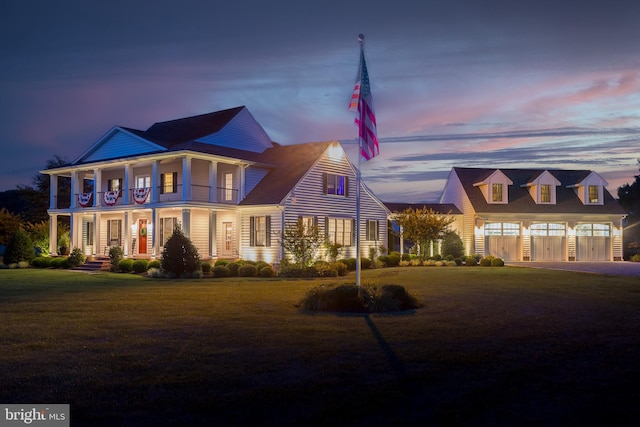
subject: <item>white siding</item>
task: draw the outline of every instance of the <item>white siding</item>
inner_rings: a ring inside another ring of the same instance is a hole
[[[271,263],[277,263],[280,261],[281,247],[279,239],[282,229],[282,211],[274,207],[269,208],[259,208],[243,210],[241,217],[240,254],[240,258],[255,261],[265,261]],[[250,246],[250,218],[253,216],[270,216],[270,228],[271,230],[269,246]]]
[[[94,149],[84,156],[81,160],[84,162],[90,162],[111,159],[120,158],[152,152],[158,151],[159,147],[140,138],[134,136],[121,130],[116,130],[115,132],[97,145]]]
[[[190,238],[192,242],[196,247],[201,258],[204,259],[208,258],[209,250],[209,211],[204,209],[191,209],[191,229]]]
[[[286,200],[286,223],[295,222],[299,216],[318,216],[318,224],[322,237],[325,233],[324,217],[328,217],[356,219],[356,176],[347,158],[343,155],[338,159],[332,159],[325,153],[308,173],[298,184],[295,189]],[[387,234],[388,225],[387,220],[387,210],[364,186],[361,192],[360,215],[361,220],[359,225],[361,249],[361,256],[368,257],[369,247],[377,245],[388,247]],[[348,176],[348,189],[347,196],[324,195],[323,180],[323,173]],[[366,220],[379,220],[379,241],[366,241]],[[355,257],[355,246],[343,248],[340,257]]]
[[[457,230],[463,242],[464,246],[465,254],[469,255],[476,252],[481,253],[484,251],[484,236],[476,242],[475,235],[475,212],[472,205],[465,192],[461,182],[454,170],[452,170],[447,180],[445,187],[441,196],[440,203],[452,203],[463,213],[462,228]]]
[[[201,138],[196,141],[210,144],[232,148],[257,152],[262,152],[266,149],[273,146],[270,139],[262,127],[256,121],[246,108],[240,111],[225,127],[216,133]]]

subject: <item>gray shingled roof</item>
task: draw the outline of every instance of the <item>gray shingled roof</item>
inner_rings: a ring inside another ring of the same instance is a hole
[[[326,141],[273,147],[266,150],[259,156],[263,163],[273,165],[273,168],[242,201],[242,205],[278,204],[282,201],[332,143],[331,141]]]
[[[466,193],[476,212],[497,213],[573,213],[596,214],[615,214],[624,215],[625,211],[605,188],[604,195],[604,205],[586,205],[581,202],[573,188],[566,188],[580,183],[593,171],[586,170],[525,169],[500,169],[514,184],[508,186],[508,204],[488,204],[479,187],[473,185],[482,181],[498,169],[474,168],[465,168],[455,167],[454,170],[459,178]],[[562,184],[556,188],[556,204],[536,204],[529,193],[528,188],[521,186],[531,182],[545,170],[547,170]]]

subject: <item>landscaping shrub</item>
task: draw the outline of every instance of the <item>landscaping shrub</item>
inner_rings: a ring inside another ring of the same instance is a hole
[[[495,258],[491,260],[491,266],[496,267],[503,267],[505,264],[503,259],[499,258]]]
[[[110,265],[110,271],[114,272],[118,272],[119,270],[119,265],[120,263],[123,259],[123,249],[120,247],[111,247],[109,251]]]
[[[418,308],[422,306],[416,298],[409,294],[403,286],[397,285],[385,285],[381,287],[363,286],[359,288],[354,284],[346,284],[342,285],[320,285],[309,290],[299,305],[300,309],[314,311],[350,312],[354,313],[373,312],[384,312],[397,311]]]
[[[301,267],[297,265],[291,265],[283,266],[281,265],[277,273],[278,277],[291,278],[310,278],[317,277],[318,273],[315,267],[312,266],[308,267]]]
[[[51,266],[52,268],[61,269],[68,269],[69,267],[69,263],[67,257],[54,257],[51,262]]]
[[[236,262],[230,262],[227,266],[227,267],[229,270],[229,274],[231,277],[235,277],[238,276],[238,270],[240,266],[240,264]]]
[[[469,256],[465,258],[465,265],[470,266],[475,266],[478,264],[478,260],[473,256]]]
[[[275,275],[275,273],[273,269],[270,265],[266,265],[259,270],[259,273],[260,277],[274,277]]]
[[[400,266],[402,267],[406,267],[411,266],[411,261],[407,260],[404,260],[400,261]]]
[[[143,273],[147,271],[149,267],[149,261],[145,259],[138,259],[140,260],[135,260],[132,265],[132,268],[135,273]]]
[[[454,261],[456,266],[460,266],[464,263],[463,262],[462,258],[456,258],[452,261]]]
[[[149,278],[162,278],[165,276],[160,268],[153,267],[150,267],[147,272]]]
[[[217,278],[226,277],[230,276],[230,272],[228,266],[226,265],[215,265],[212,270],[213,274],[213,276]]]
[[[390,267],[389,262],[389,256],[387,255],[383,255],[379,257],[378,257],[377,261],[384,267]]]
[[[401,256],[401,261],[410,261],[411,259],[411,255],[407,253],[403,253]]]
[[[157,260],[150,261],[147,267],[148,270],[152,268],[159,269],[161,269],[161,262]]]
[[[84,263],[86,259],[86,257],[82,252],[81,248],[75,247],[72,251],[68,259],[70,267],[76,267]]]
[[[371,268],[371,260],[367,258],[360,258],[361,265],[361,269],[367,269]]]
[[[487,266],[491,266],[492,260],[491,258],[482,258],[480,261],[480,266],[487,267]]]
[[[255,277],[257,274],[257,270],[256,266],[250,263],[245,263],[239,267],[237,272],[239,277]]]
[[[161,261],[162,269],[173,277],[193,277],[193,272],[200,271],[201,260],[196,247],[193,244],[190,239],[185,236],[180,228],[176,227],[164,247]]]
[[[214,267],[215,266],[225,266],[229,264],[230,262],[230,261],[222,259],[215,261]]]
[[[399,266],[401,259],[401,258],[400,254],[396,252],[392,252],[392,253],[388,255],[388,259],[387,266],[390,267],[395,267]]]
[[[31,238],[27,232],[21,228],[18,228],[12,236],[6,248],[3,260],[5,264],[16,264],[22,261],[30,262],[36,256],[34,247]]]
[[[255,264],[257,271],[259,271],[263,268],[270,265],[270,264],[264,261],[259,261]]]
[[[212,266],[208,261],[205,261],[201,263],[201,268],[202,272],[207,274],[211,272]]]
[[[51,267],[51,263],[53,259],[54,258],[48,257],[36,257],[31,261],[31,265],[37,268],[46,268]]]
[[[444,237],[442,243],[442,252],[444,256],[450,255],[454,258],[461,258],[464,252],[464,248],[463,241],[457,233],[452,231],[447,233]]]
[[[631,259],[632,262],[640,262],[640,254],[636,254],[632,256]]]
[[[345,264],[347,267],[348,271],[355,271],[356,269],[356,259],[354,258],[345,258],[347,259],[342,259],[341,262]]]
[[[119,262],[118,267],[119,271],[126,273],[132,272],[133,270],[134,260],[132,259],[124,259]]]

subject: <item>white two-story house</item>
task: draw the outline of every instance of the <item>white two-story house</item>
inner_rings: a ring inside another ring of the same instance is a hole
[[[71,248],[79,247],[87,255],[107,255],[110,247],[122,247],[125,257],[142,258],[159,257],[175,226],[179,225],[195,245],[203,259],[238,258],[278,263],[285,255],[278,239],[284,224],[302,218],[309,223],[317,224],[326,241],[343,245],[343,256],[355,258],[356,172],[338,141],[317,142],[284,146],[274,143],[244,106],[202,115],[157,123],[143,131],[116,126],[79,156],[71,165],[42,171],[51,178],[50,209],[50,253],[57,254],[57,216],[70,217]],[[360,228],[361,256],[367,256],[369,246],[387,245],[387,209],[362,182]],[[69,200],[58,199],[58,177],[71,177],[71,196]]]
[[[462,221],[456,227],[463,240],[467,254],[491,255],[513,261],[609,261],[622,260],[622,221],[626,213],[606,189],[607,183],[598,173],[587,170],[556,170],[459,168],[452,168],[439,203],[453,203],[462,213]]]

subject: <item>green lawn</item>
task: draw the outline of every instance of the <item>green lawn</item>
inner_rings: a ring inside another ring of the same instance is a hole
[[[204,279],[171,281],[153,280],[133,275],[75,273],[56,270],[0,270],[0,403],[71,403],[73,426],[208,425],[326,425],[334,426],[449,425],[637,425],[640,420],[640,278],[607,276],[517,268],[427,267],[363,271],[363,282],[402,284],[425,304],[423,309],[395,315],[348,315],[300,313],[295,306],[310,286],[331,280]],[[354,281],[353,273],[340,281]]]

